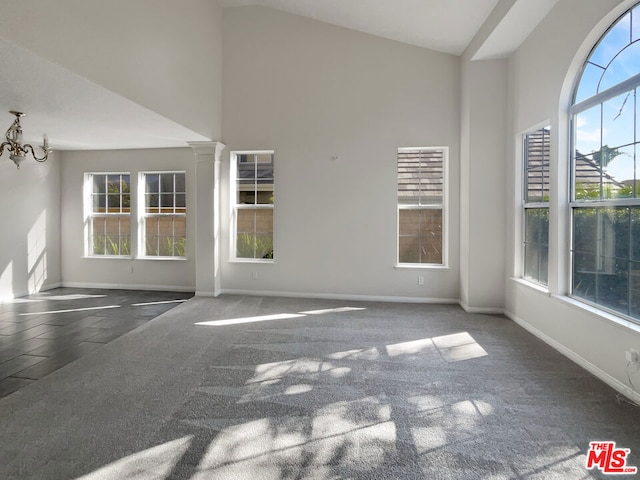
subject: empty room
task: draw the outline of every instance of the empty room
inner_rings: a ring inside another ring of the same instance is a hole
[[[635,478],[640,464],[640,98],[640,5],[637,0],[311,0],[0,0],[4,13],[0,18],[0,128],[7,128],[0,154],[0,478],[9,480],[330,479],[574,479]]]

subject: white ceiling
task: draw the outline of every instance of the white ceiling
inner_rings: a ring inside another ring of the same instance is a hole
[[[205,141],[209,139],[26,50],[0,38],[0,64],[7,66],[0,77],[0,136],[9,127],[14,118],[8,111],[17,110],[28,114],[21,120],[25,141],[39,146],[45,132],[53,148],[59,150],[185,147],[187,141]],[[374,35],[452,54],[461,54],[497,5],[489,23],[495,25],[484,39],[473,59],[505,56],[519,45],[557,0],[216,0],[224,7],[255,5],[270,7]]]
[[[253,5],[265,6],[393,40],[457,55],[462,53],[498,2],[498,0],[217,0],[222,7],[229,7]]]
[[[208,139],[96,84],[9,42],[0,38],[0,65],[10,65],[12,68],[5,68],[0,76],[0,134],[4,141],[4,133],[15,118],[7,111],[16,110],[27,114],[21,121],[25,142],[37,145],[42,145],[42,135],[46,133],[53,150],[185,147],[187,141],[204,141]]]

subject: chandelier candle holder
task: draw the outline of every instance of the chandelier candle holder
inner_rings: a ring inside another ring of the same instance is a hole
[[[5,134],[6,141],[0,145],[0,157],[7,149],[10,153],[10,158],[19,170],[21,162],[26,158],[27,153],[31,153],[32,157],[39,162],[45,162],[51,150],[48,144],[48,140],[46,135],[43,136],[43,145],[38,147],[44,152],[44,156],[37,156],[33,146],[29,144],[22,144],[22,128],[20,124],[20,118],[27,114],[13,110],[8,112],[16,117],[14,121]]]

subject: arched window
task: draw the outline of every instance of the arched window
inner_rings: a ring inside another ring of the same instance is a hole
[[[640,321],[640,181],[640,102],[638,98],[640,87],[640,3],[618,19],[594,47],[584,65],[581,76],[574,93],[574,101],[571,107],[572,131],[571,165],[572,192],[571,196],[572,224],[571,262],[572,270],[572,296],[625,316]]]

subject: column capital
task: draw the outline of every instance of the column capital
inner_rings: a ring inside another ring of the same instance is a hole
[[[220,157],[226,145],[220,142],[212,141],[196,141],[192,142],[187,142],[188,144],[193,150],[196,156],[196,157],[210,155],[216,160],[214,161],[220,161]]]

